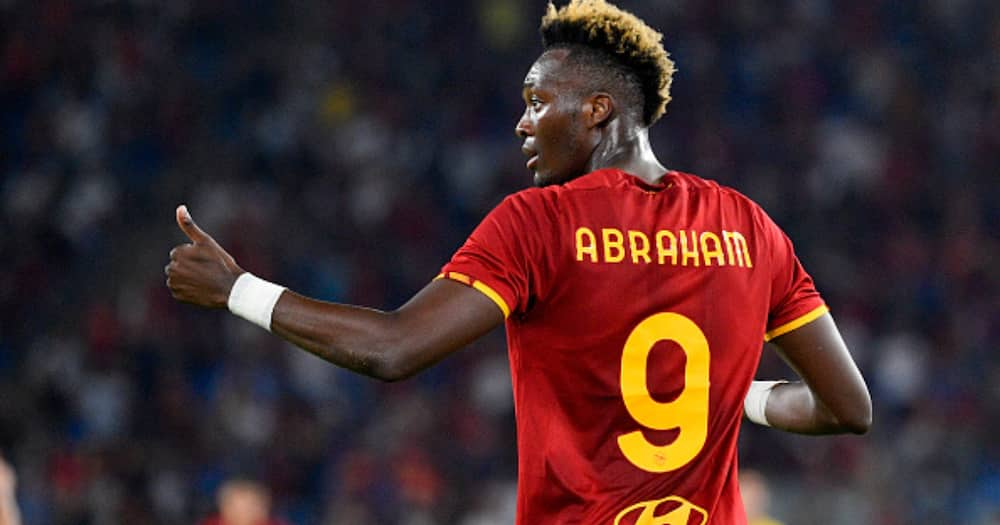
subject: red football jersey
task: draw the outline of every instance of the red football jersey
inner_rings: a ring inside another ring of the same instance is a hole
[[[762,352],[762,341],[808,323],[828,311],[796,257],[791,242],[760,207],[738,192],[692,175],[671,171],[656,186],[616,169],[602,169],[560,186],[528,189],[508,197],[486,217],[446,266],[441,275],[474,287],[492,299],[505,314],[516,414],[519,456],[518,525],[560,524],[661,525],[746,524],[737,484],[737,440],[745,397]]]

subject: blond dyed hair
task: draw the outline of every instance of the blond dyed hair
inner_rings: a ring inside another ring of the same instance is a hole
[[[550,2],[541,22],[540,30],[544,49],[580,46],[598,51],[610,56],[637,79],[642,97],[642,120],[646,126],[652,125],[664,114],[666,105],[671,100],[670,91],[675,65],[662,45],[662,34],[653,29],[636,16],[602,0],[572,0],[566,5],[558,9]]]

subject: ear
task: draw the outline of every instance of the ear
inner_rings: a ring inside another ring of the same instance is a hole
[[[586,99],[584,105],[584,117],[589,128],[605,126],[610,121],[614,114],[615,110],[615,102],[612,96],[605,92],[596,92]]]

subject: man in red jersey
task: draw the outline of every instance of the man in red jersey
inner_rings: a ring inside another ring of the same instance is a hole
[[[798,433],[866,432],[872,409],[867,388],[824,304],[785,235],[758,206],[732,189],[663,167],[650,147],[647,130],[665,111],[673,69],[656,33],[639,19],[600,0],[576,0],[558,10],[551,6],[542,21],[544,50],[523,81],[526,110],[516,126],[537,187],[509,196],[482,221],[438,277],[396,311],[388,312],[311,300],[244,272],[212,238],[197,227],[184,206],[177,208],[177,222],[193,242],[172,251],[166,280],[176,299],[204,306],[225,308],[340,366],[388,381],[409,377],[506,321],[516,410],[519,453],[518,524],[690,525],[747,523],[738,492],[736,442],[743,412],[755,422]],[[753,382],[764,339],[772,341],[802,378],[801,382]]]

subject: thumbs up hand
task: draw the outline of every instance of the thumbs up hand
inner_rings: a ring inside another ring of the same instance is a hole
[[[179,227],[193,243],[214,243],[214,240],[198,226],[194,222],[192,217],[187,209],[186,205],[180,205],[176,210],[176,219]]]
[[[185,205],[179,205],[176,211],[176,219],[179,227],[192,243],[177,246],[170,251],[170,261],[164,270],[167,277],[166,283],[175,299],[205,307],[220,308],[226,307],[230,291],[237,277],[244,272],[237,264],[231,255],[218,245],[214,239],[200,228],[194,221]]]

